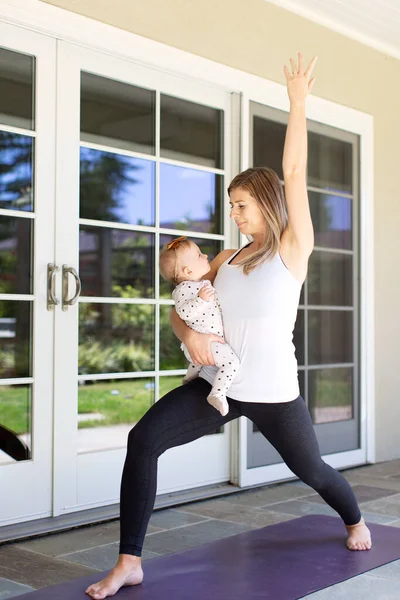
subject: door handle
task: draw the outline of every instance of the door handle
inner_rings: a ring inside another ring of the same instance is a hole
[[[59,272],[60,268],[52,263],[49,263],[47,267],[47,310],[52,311],[55,306],[59,305],[60,301],[55,297],[54,287],[55,275]]]
[[[75,269],[66,265],[62,265],[62,310],[67,311],[69,306],[71,306],[76,303],[81,292],[81,282],[79,277]],[[76,285],[75,293],[72,298],[68,299],[68,276],[69,274],[73,275]]]

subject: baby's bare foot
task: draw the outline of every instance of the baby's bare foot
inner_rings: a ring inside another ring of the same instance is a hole
[[[141,558],[134,556],[121,554],[119,557],[117,564],[106,577],[106,578],[97,583],[93,584],[86,589],[86,593],[95,600],[102,600],[108,597],[115,595],[122,586],[131,586],[140,584],[143,580],[143,572],[141,566]]]
[[[348,533],[347,546],[349,550],[370,550],[372,546],[371,535],[369,530],[367,527],[363,518],[362,517],[358,524],[351,526],[346,526],[347,531]]]

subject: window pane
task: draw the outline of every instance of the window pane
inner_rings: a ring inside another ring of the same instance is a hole
[[[222,188],[223,180],[221,176],[193,169],[161,164],[160,169],[160,226],[164,228],[186,230],[198,232],[223,234],[223,204],[222,199],[223,195]]]
[[[31,412],[31,386],[27,385],[16,385],[14,386],[0,386],[0,464],[16,461],[26,460],[31,458],[31,427],[32,423]]]
[[[0,216],[0,293],[17,294],[32,294],[31,263],[32,233],[32,223],[31,219]]]
[[[296,355],[297,361],[299,365],[303,366],[305,362],[305,350],[304,321],[304,310],[299,309],[297,315],[296,323],[294,329],[293,342],[295,346],[296,351]]]
[[[155,154],[155,92],[114,80],[83,72],[81,76],[81,140],[108,146],[149,154]]]
[[[353,168],[352,159],[352,144],[344,141],[309,131],[308,134],[308,185],[323,188],[352,193],[352,172]]]
[[[170,313],[173,306],[171,305],[160,305],[160,327],[159,331],[160,351],[160,370],[166,370],[187,369],[188,363],[183,352],[180,348],[180,342],[173,332],[170,322]],[[180,385],[183,376],[180,376],[178,385]]]
[[[352,306],[353,302],[353,257],[350,255],[327,252],[314,251],[310,258],[308,276],[307,280],[308,286],[308,303],[311,305]]]
[[[34,73],[35,61],[34,57],[29,56],[2,48],[0,48],[0,122],[6,125],[28,129],[34,129]]]
[[[331,369],[311,370],[308,375],[309,387],[309,408],[314,424],[348,420],[353,418],[353,368],[333,368]]]
[[[91,149],[81,148],[80,175],[80,218],[143,225],[154,225],[155,199],[155,164],[151,161],[143,160]]]
[[[154,370],[154,305],[79,303],[79,374],[132,372]]]
[[[352,241],[352,199],[309,191],[308,193],[311,213],[315,234],[315,246],[343,249],[351,250],[353,246]]]
[[[24,211],[33,211],[33,139],[29,137],[7,132],[0,132],[0,208]]]
[[[223,111],[206,106],[161,94],[161,110],[160,151],[162,157],[181,161],[194,163],[214,168],[223,168]]]
[[[300,392],[300,394],[305,401],[306,401],[305,388],[305,371],[303,370],[299,370],[298,373],[298,377]]]
[[[82,296],[138,298],[149,298],[154,297],[154,235],[145,233],[102,227],[81,226],[79,243],[80,251],[80,275],[82,283]]]
[[[0,378],[15,378],[28,377],[32,375],[31,368],[31,315],[32,303],[27,301],[0,301]]]
[[[97,451],[120,447],[125,447],[128,434],[131,429],[147,411],[154,402],[154,378],[137,378],[132,379],[124,379],[85,381],[81,381],[78,390],[78,452]]]
[[[309,335],[308,348],[310,365],[337,363],[349,363],[353,362],[353,311],[308,310]]]
[[[253,116],[253,166],[256,167],[262,166],[271,168],[276,172],[281,180],[283,180],[282,162],[284,143],[286,132],[286,125],[256,116]]]
[[[189,238],[198,245],[202,252],[207,254],[210,263],[216,255],[223,249],[223,240],[214,240],[195,238]],[[160,277],[160,298],[167,298],[171,299],[171,295],[174,288],[172,284],[164,280]],[[160,250],[177,236],[165,235],[160,235]]]

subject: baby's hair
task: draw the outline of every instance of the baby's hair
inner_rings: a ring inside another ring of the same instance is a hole
[[[162,277],[166,280],[176,285],[178,284],[178,256],[181,250],[188,249],[192,243],[186,236],[182,236],[175,239],[168,243],[161,251],[159,259],[159,269]]]

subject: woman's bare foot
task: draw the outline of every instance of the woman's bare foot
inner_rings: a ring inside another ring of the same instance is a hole
[[[362,517],[358,524],[351,526],[346,526],[347,532],[348,532],[347,547],[350,550],[370,550],[372,546],[371,535],[369,530],[367,527],[363,518]]]
[[[143,573],[141,565],[141,558],[139,557],[123,554],[121,554],[116,565],[106,578],[97,583],[93,584],[86,589],[86,593],[92,598],[96,600],[101,600],[116,594],[121,587],[126,586],[131,586],[140,584],[143,580]]]

